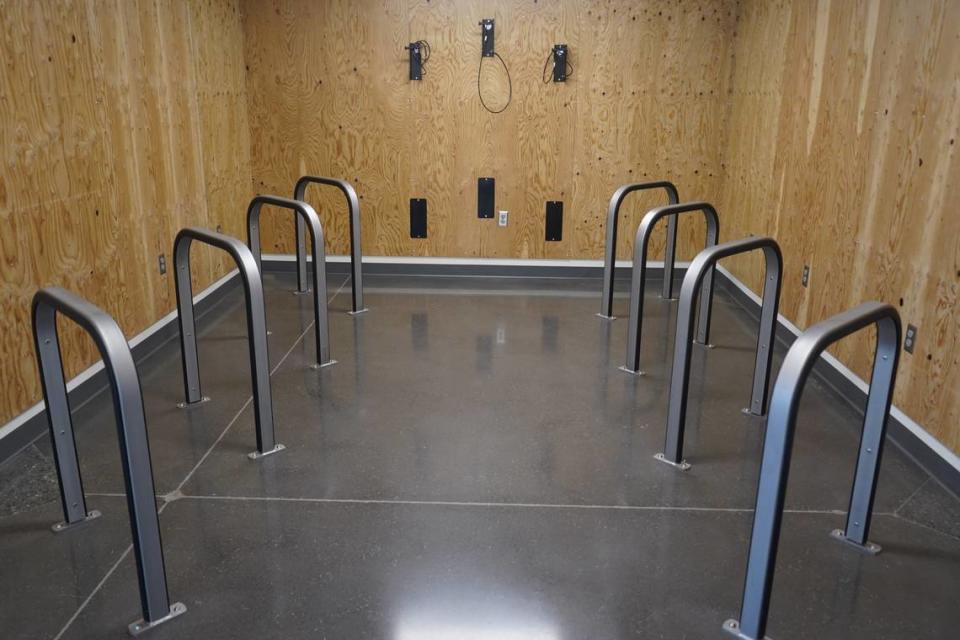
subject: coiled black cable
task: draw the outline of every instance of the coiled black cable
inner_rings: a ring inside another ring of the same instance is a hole
[[[493,114],[499,114],[506,110],[512,99],[512,82],[509,70],[504,60],[498,53],[494,52],[493,55],[499,59],[507,75],[508,83],[508,99],[505,105],[500,110],[493,110],[485,103],[481,89],[481,76],[483,61],[485,56],[481,56],[478,70],[477,81],[478,95],[481,103],[486,110]]]

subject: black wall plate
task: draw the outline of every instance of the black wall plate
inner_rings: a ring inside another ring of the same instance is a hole
[[[480,23],[482,34],[482,57],[494,57],[494,19],[482,19]]]
[[[545,241],[562,241],[563,217],[563,201],[546,201],[546,214],[545,237]]]
[[[409,52],[409,78],[411,81],[418,80],[416,81],[422,80],[422,54],[421,45],[418,43],[410,43],[407,48]]]
[[[410,238],[427,238],[427,201],[423,198],[410,198]]]
[[[482,177],[478,179],[478,218],[495,218],[495,179],[491,177]]]
[[[568,48],[566,44],[556,44],[553,49],[553,82],[565,82],[567,78],[567,70],[568,66],[567,62]]]

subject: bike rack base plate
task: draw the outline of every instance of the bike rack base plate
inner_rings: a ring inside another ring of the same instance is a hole
[[[136,637],[148,630],[175,618],[185,613],[187,609],[185,605],[179,602],[172,604],[168,615],[151,622],[147,622],[142,619],[136,621],[128,625],[128,631],[131,636]]]
[[[633,370],[624,365],[619,367],[618,366],[618,370],[637,376],[644,376],[647,374],[641,370]]]
[[[247,454],[248,458],[252,460],[257,460],[279,452],[285,449],[285,445],[281,444],[277,444],[274,448],[264,452],[255,451]]]
[[[202,396],[202,398],[195,402],[180,402],[176,404],[177,408],[182,409],[187,409],[207,403],[211,401],[211,398],[208,396]]]
[[[878,544],[867,541],[864,545],[856,542],[847,537],[843,529],[833,529],[830,534],[831,537],[845,544],[866,555],[877,555],[882,551],[882,547]]]
[[[93,509],[88,512],[84,518],[75,522],[71,523],[64,521],[55,524],[51,526],[51,530],[55,533],[61,533],[85,525],[98,518],[103,514],[98,510]]]
[[[681,471],[685,471],[691,468],[691,464],[685,461],[675,462],[668,460],[662,452],[654,455],[655,459],[661,462],[671,466]]]
[[[732,636],[741,640],[758,640],[743,633],[740,629],[739,621],[734,619],[727,619],[722,626],[724,632]],[[768,636],[764,636],[763,640],[771,640]]]

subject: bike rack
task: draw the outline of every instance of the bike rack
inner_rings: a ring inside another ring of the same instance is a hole
[[[317,362],[314,368],[322,368],[336,363],[330,355],[325,263],[324,237],[320,220],[315,210],[304,202],[271,195],[259,195],[251,200],[247,211],[248,243],[261,274],[261,255],[259,221],[263,205],[271,205],[292,210],[296,213],[298,223],[307,225],[311,239],[314,268],[314,324],[317,349]]]
[[[275,441],[263,290],[261,278],[256,259],[250,249],[238,239],[205,229],[188,227],[180,230],[175,239],[173,251],[176,271],[176,292],[186,400],[182,407],[191,406],[208,401],[201,391],[190,269],[189,250],[194,240],[220,249],[230,254],[237,266],[244,287],[256,428],[257,451],[248,455],[252,460],[283,450],[285,446]]]
[[[717,245],[719,230],[719,222],[717,212],[713,206],[705,202],[680,203],[651,209],[642,219],[635,238],[628,327],[628,338],[626,364],[619,369],[638,375],[644,374],[639,368],[646,265],[649,240],[656,223],[662,218],[669,216],[669,224],[675,225],[680,213],[701,212],[704,216],[706,224],[706,248]],[[705,277],[700,308],[700,321],[696,341],[706,346],[708,342],[713,284],[713,267]],[[672,265],[670,279],[672,280]]]
[[[627,194],[635,191],[661,188],[666,191],[669,205],[679,203],[677,188],[671,182],[663,181],[642,183],[632,183],[621,186],[614,192],[608,207],[601,310],[598,316],[610,320],[616,319],[612,314],[613,296],[613,286],[619,209]],[[672,298],[672,284],[676,242],[676,216],[669,218],[665,251],[663,296],[666,300]]]
[[[901,321],[895,307],[879,302],[867,302],[810,327],[798,337],[786,355],[773,390],[760,469],[760,479],[748,558],[740,620],[726,620],[722,629],[741,640],[759,640],[765,636],[774,571],[799,400],[809,374],[822,352],[833,343],[861,329],[873,325],[877,326],[877,342],[858,458],[845,529],[832,531],[831,536],[873,556],[881,551],[881,547],[867,541],[886,427],[896,375],[901,337]]]
[[[684,470],[691,466],[682,459],[683,441],[690,373],[692,332],[694,323],[694,301],[707,272],[712,272],[719,259],[762,249],[765,259],[765,277],[753,384],[750,407],[743,409],[744,413],[761,416],[767,411],[767,400],[782,276],[782,254],[776,241],[768,237],[751,237],[716,245],[700,252],[688,268],[681,287],[669,399],[665,452],[654,455],[656,459]],[[708,296],[700,300],[700,317],[704,318],[705,306],[713,302]]]
[[[126,338],[114,319],[102,310],[83,299],[59,287],[40,289],[33,298],[32,309],[33,334],[58,478],[64,521],[53,526],[53,531],[59,533],[88,522],[101,514],[97,510],[87,511],[66,387],[56,321],[58,312],[71,319],[91,336],[101,355],[112,392],[141,601],[142,618],[127,627],[133,636],[184,613],[187,608],[180,602],[170,605],[155,497],[155,492],[140,381]]]
[[[351,256],[352,316],[369,310],[363,306],[361,239],[361,231],[359,199],[353,186],[346,181],[333,178],[306,175],[300,178],[295,185],[294,200],[305,201],[305,192],[308,185],[312,183],[333,186],[339,189],[346,198],[350,216]],[[297,215],[295,228],[296,238],[297,270],[298,293],[307,292],[306,283],[306,255],[303,228],[304,223],[301,217]]]

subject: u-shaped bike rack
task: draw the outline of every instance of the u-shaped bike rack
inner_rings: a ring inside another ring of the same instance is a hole
[[[666,191],[669,205],[679,203],[677,188],[669,181],[657,181],[656,182],[632,183],[621,186],[614,192],[608,207],[602,295],[600,317],[611,320],[616,318],[612,315],[614,270],[615,264],[619,210],[625,197],[630,193],[636,191],[662,188]],[[669,218],[667,234],[664,265],[663,297],[667,299],[672,298],[672,284],[676,242],[676,216]]]
[[[868,326],[877,326],[877,342],[858,458],[845,529],[832,531],[832,536],[868,554],[878,554],[880,546],[867,541],[887,422],[897,370],[901,335],[901,320],[895,308],[880,302],[867,302],[810,327],[798,337],[786,355],[773,390],[760,469],[760,478],[748,559],[740,619],[726,621],[722,629],[741,640],[759,640],[765,637],[777,550],[799,401],[809,374],[822,352],[833,343]]]
[[[351,242],[350,246],[351,254],[352,315],[367,311],[363,304],[361,232],[359,200],[354,187],[346,181],[333,178],[306,175],[297,180],[294,192],[294,200],[305,202],[305,194],[308,184],[322,184],[336,187],[343,193],[347,201],[349,212]],[[296,216],[296,243],[298,292],[303,293],[307,292],[306,277],[306,257],[304,231],[304,222],[301,216]]]
[[[314,324],[317,349],[317,362],[314,368],[321,368],[335,363],[330,354],[326,282],[324,237],[319,217],[314,209],[304,202],[271,195],[259,195],[251,200],[247,213],[248,242],[256,263],[258,271],[262,274],[261,268],[261,255],[259,221],[262,207],[268,205],[289,209],[295,212],[299,226],[306,225],[311,238],[314,269],[313,291],[314,295]]]
[[[621,369],[630,373],[643,375],[640,369],[640,355],[646,267],[649,239],[656,224],[661,218],[669,216],[669,224],[676,224],[680,214],[691,212],[702,212],[706,223],[706,234],[705,247],[717,245],[719,233],[719,222],[717,212],[713,206],[705,202],[690,202],[692,203],[674,204],[652,209],[644,216],[636,233],[634,247],[628,329],[626,364]],[[705,277],[700,308],[700,318],[697,342],[701,344],[708,344],[713,284],[713,267]]]
[[[253,460],[285,449],[275,439],[263,290],[261,277],[256,260],[251,250],[238,239],[205,229],[188,227],[180,230],[175,239],[173,252],[176,272],[176,292],[186,401],[183,406],[195,405],[210,400],[201,394],[189,254],[193,240],[221,249],[230,254],[237,266],[244,289],[256,429],[257,451],[248,455]]]
[[[750,407],[743,409],[745,413],[761,416],[766,412],[770,373],[782,277],[782,253],[776,241],[768,237],[750,237],[720,244],[706,249],[697,255],[688,269],[682,284],[678,312],[667,422],[667,432],[664,452],[656,454],[655,458],[684,470],[690,466],[682,457],[690,371],[692,334],[694,322],[694,300],[707,273],[714,270],[716,262],[723,258],[762,249],[765,260],[765,273],[760,324]],[[704,305],[710,305],[712,300],[706,297],[700,300],[700,316],[704,316]]]
[[[126,338],[114,319],[96,306],[61,288],[49,287],[38,291],[33,298],[32,309],[33,333],[65,520],[51,528],[57,533],[100,516],[98,511],[87,511],[65,381],[56,322],[57,312],[70,318],[91,336],[102,358],[112,392],[140,593],[142,618],[127,627],[133,636],[184,613],[187,609],[181,602],[170,604],[155,498],[155,492],[140,381]]]

